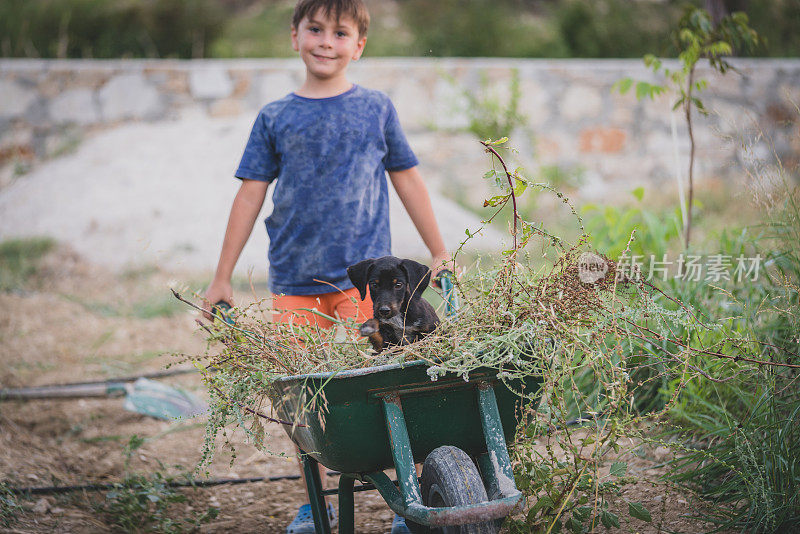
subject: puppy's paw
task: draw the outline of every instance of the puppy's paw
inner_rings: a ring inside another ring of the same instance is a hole
[[[378,332],[379,328],[379,325],[376,319],[372,318],[362,324],[359,329],[360,336],[368,337]]]

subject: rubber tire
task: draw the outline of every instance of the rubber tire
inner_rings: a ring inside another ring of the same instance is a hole
[[[423,504],[430,507],[443,507],[460,506],[489,501],[486,491],[477,468],[471,458],[461,449],[451,446],[442,446],[431,452],[427,457],[423,465],[421,485]],[[415,533],[468,534],[496,534],[498,530],[497,524],[493,521],[464,525],[456,525],[434,529],[407,522],[410,530]]]

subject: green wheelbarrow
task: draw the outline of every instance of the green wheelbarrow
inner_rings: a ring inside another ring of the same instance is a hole
[[[393,511],[404,517],[413,532],[491,533],[522,499],[522,493],[516,488],[506,443],[514,434],[523,398],[534,399],[541,384],[541,377],[501,381],[493,369],[480,368],[471,372],[467,381],[456,375],[446,375],[433,382],[428,375],[426,362],[417,361],[341,372],[288,376],[274,382],[273,405],[282,418],[304,424],[283,427],[300,449],[317,534],[331,532],[323,496],[338,492],[322,489],[317,462],[341,473],[338,490],[340,534],[355,533],[354,492],[376,488]],[[394,482],[382,471],[395,468],[398,481]],[[415,463],[424,462],[421,480],[416,476]]]

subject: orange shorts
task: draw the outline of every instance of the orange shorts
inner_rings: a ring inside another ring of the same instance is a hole
[[[347,290],[321,294],[307,295],[279,295],[273,294],[273,308],[276,312],[273,316],[273,321],[279,322],[317,325],[322,328],[329,328],[334,325],[333,321],[307,310],[315,309],[319,312],[332,317],[337,317],[341,320],[352,318],[359,323],[365,321],[373,316],[372,302],[368,290],[365,300],[361,300],[357,288],[351,288]]]

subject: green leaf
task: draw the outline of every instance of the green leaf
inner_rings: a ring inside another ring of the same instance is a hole
[[[637,365],[643,362],[647,359],[645,355],[639,354],[635,354],[637,355],[633,355],[628,358],[628,362],[631,364]]]
[[[489,170],[491,171],[487,171],[483,176],[484,179],[494,178],[496,176],[497,172],[494,170]]]
[[[494,141],[490,140],[487,140],[487,144],[494,146],[502,145],[508,141],[508,137],[503,137],[499,139]]]
[[[692,101],[700,112],[705,115],[708,115],[708,112],[705,107],[701,100],[695,97],[692,97],[691,101]]]
[[[553,508],[554,504],[553,500],[548,496],[546,495],[537,500],[536,504],[530,510],[535,513],[542,509],[547,508]]]
[[[635,502],[629,502],[629,514],[633,517],[649,523],[653,521],[650,513],[641,503]]]
[[[640,186],[635,189],[631,192],[634,197],[639,201],[641,202],[643,198],[644,194],[644,188]]]
[[[527,188],[527,184],[525,181],[521,180],[517,180],[517,183],[514,189],[514,192],[515,196],[519,197],[520,196],[524,193]]]
[[[657,72],[661,68],[662,62],[655,55],[651,54],[646,54],[643,59],[646,66]]]
[[[617,515],[611,512],[604,510],[601,513],[601,524],[607,528],[613,527],[618,528],[620,527],[619,519]]]
[[[639,101],[650,94],[650,84],[646,82],[638,82],[636,85],[636,96]]]
[[[711,48],[716,55],[730,55],[733,51],[731,44],[725,41],[720,41],[713,44]]]
[[[583,524],[573,516],[566,521],[566,526],[575,534],[582,534],[583,530]]]
[[[490,206],[494,207],[498,206],[502,204],[508,200],[508,195],[498,195],[484,201],[484,207]]]
[[[612,88],[612,92],[615,90],[621,94],[625,94],[629,91],[633,84],[633,79],[628,77],[629,78],[624,78],[615,82]]]
[[[627,462],[613,462],[610,469],[610,474],[614,476],[620,477],[625,475],[627,468]]]
[[[581,521],[585,521],[589,518],[592,508],[587,506],[578,506],[573,512],[574,516]]]

